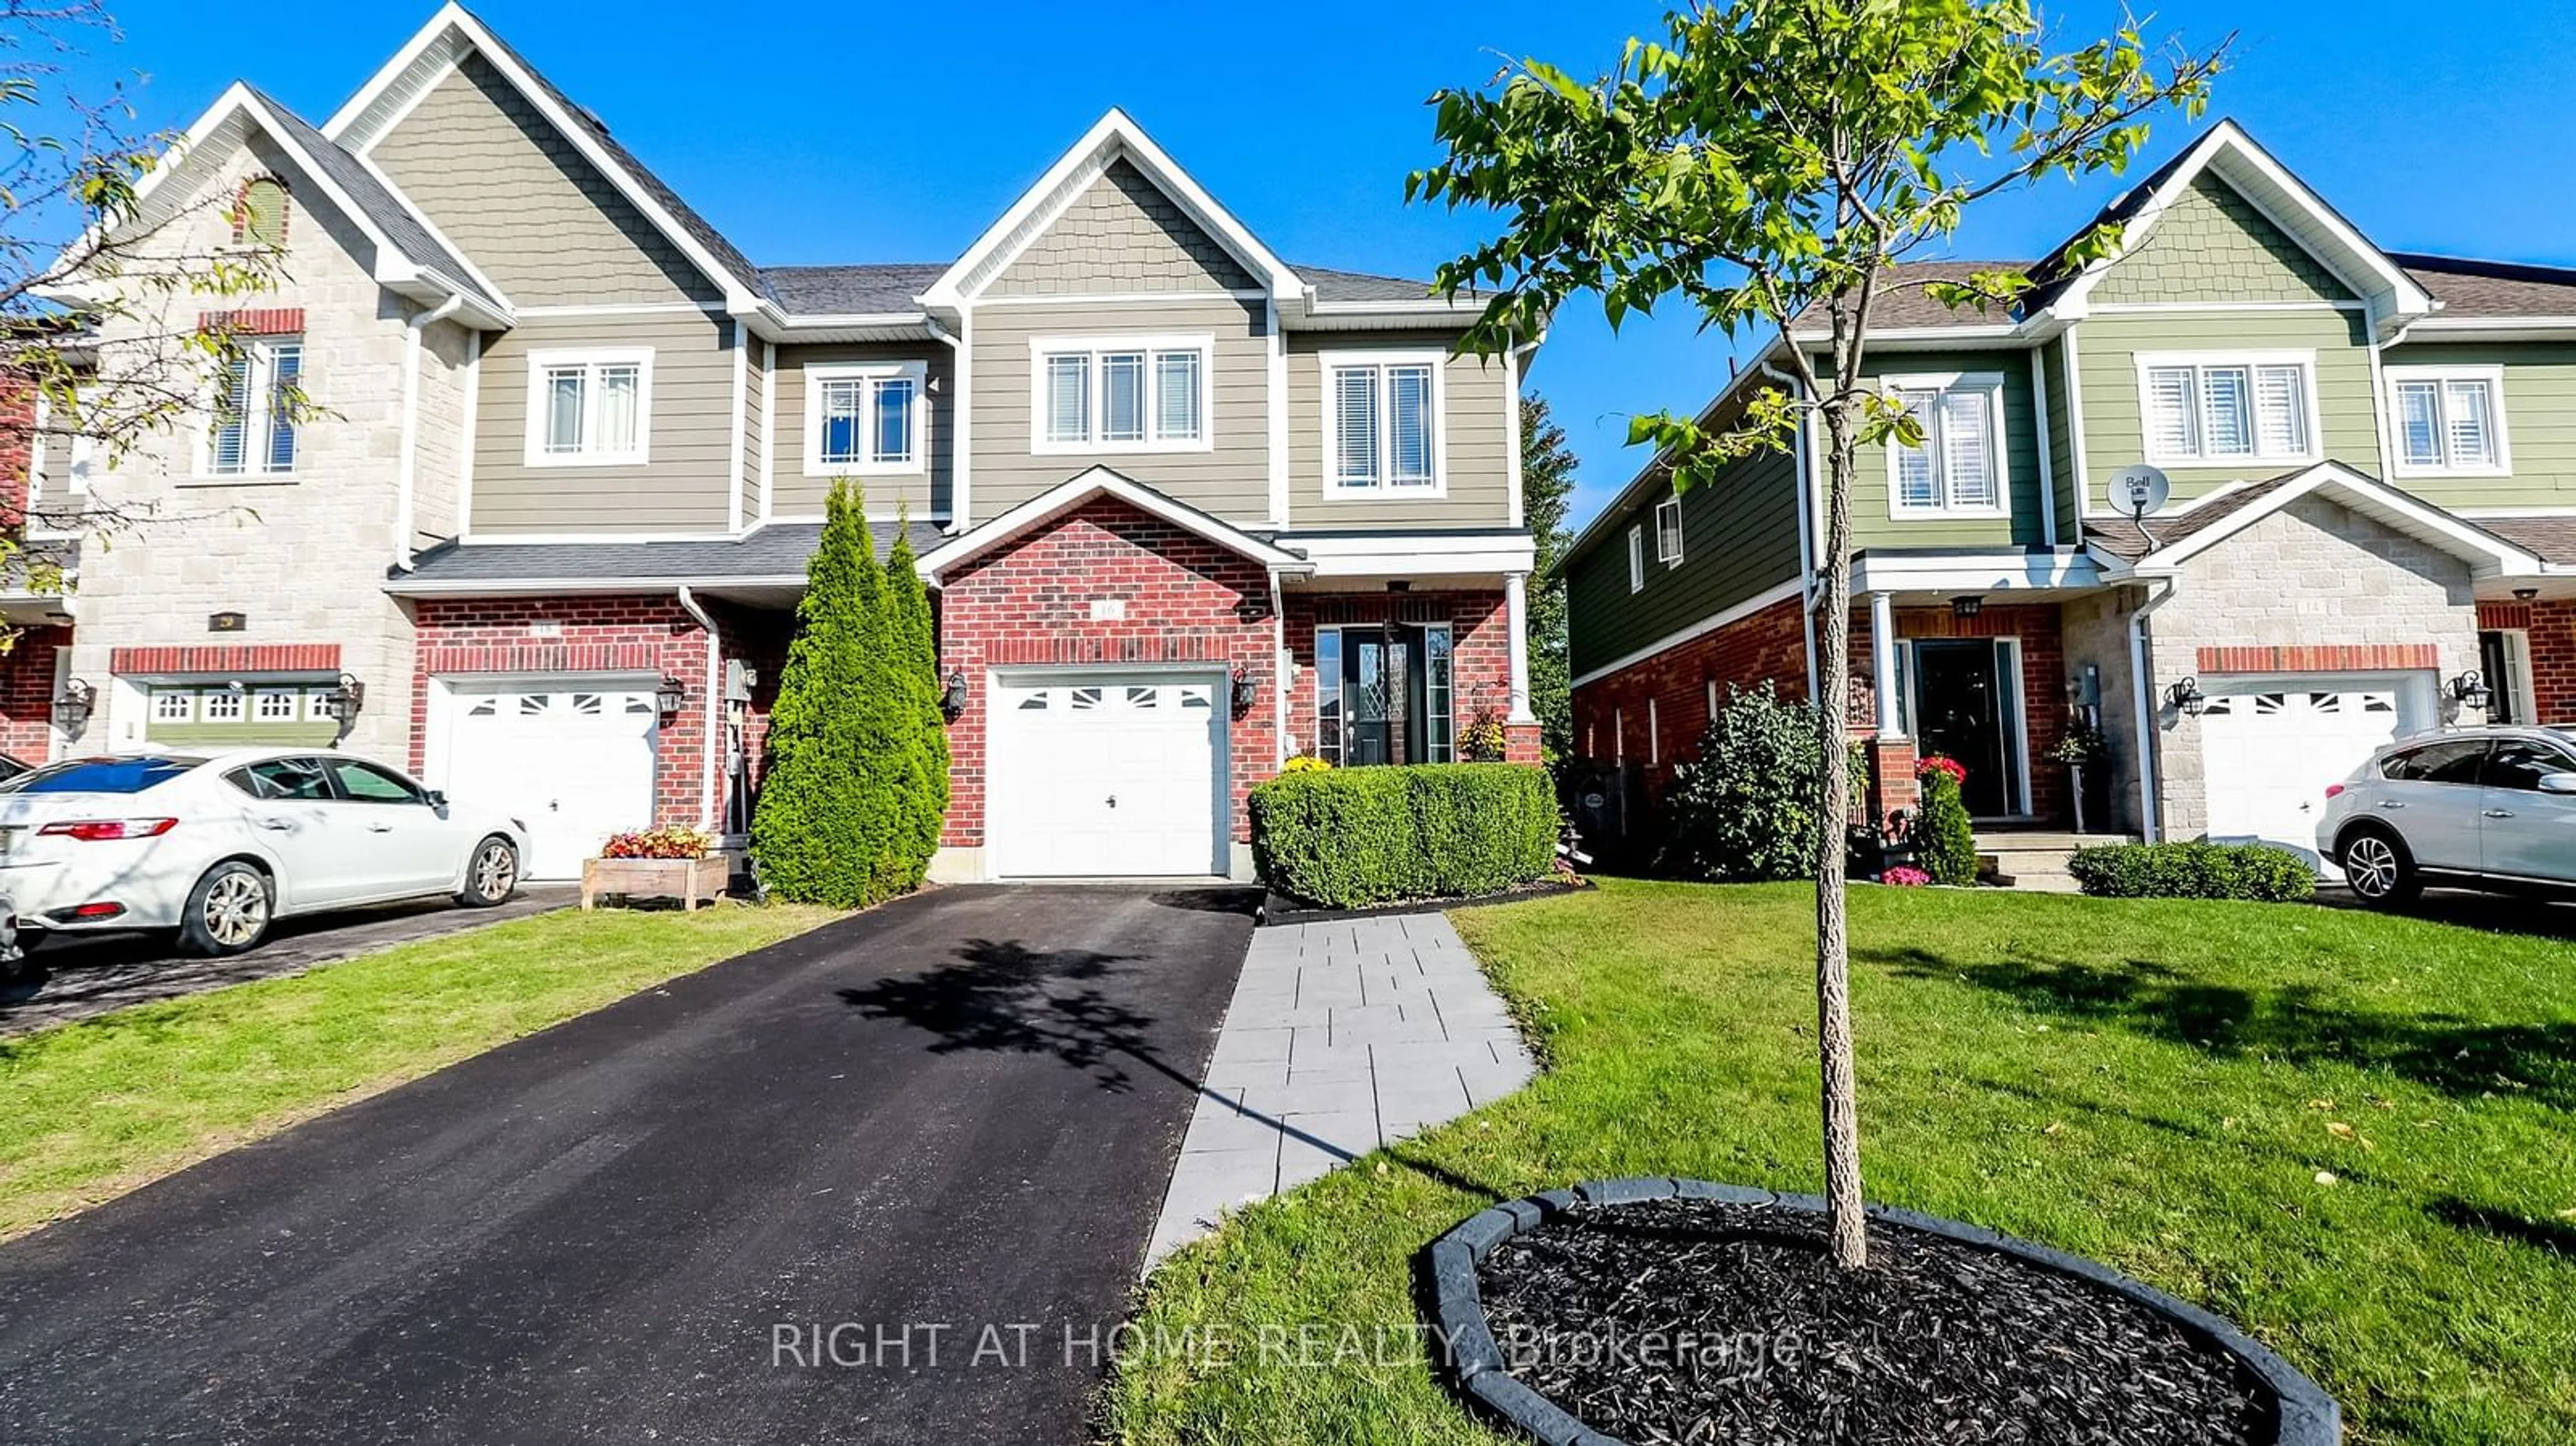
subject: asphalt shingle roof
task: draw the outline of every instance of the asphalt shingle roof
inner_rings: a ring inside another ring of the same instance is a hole
[[[2166,518],[2151,519],[2144,534],[2129,518],[2091,519],[2084,524],[2087,541],[2099,551],[2133,562],[2150,551],[2149,534],[2155,549],[2169,548],[2231,517],[2306,474],[2311,468],[2304,467],[2250,484]]]
[[[948,270],[948,263],[897,263],[893,264],[784,266],[767,268],[763,273],[770,296],[789,314],[836,315],[905,313],[915,310],[914,299]]]
[[[2576,315],[2576,269],[2558,268],[2394,252],[2391,257],[2421,286],[2442,304],[2441,315],[2451,317],[2539,317]]]
[[[426,582],[490,583],[630,580],[665,583],[802,576],[819,540],[822,524],[775,524],[757,529],[738,540],[516,544],[448,544],[420,555],[412,572],[396,576]],[[936,523],[909,523],[909,538],[916,554],[928,551],[944,539]],[[889,549],[906,524],[880,522],[869,525],[880,556]]]
[[[2551,516],[2517,517],[2485,516],[2474,519],[2474,525],[2551,563],[2576,563],[2576,518]]]
[[[344,192],[365,215],[364,219],[385,235],[406,259],[464,288],[487,305],[498,301],[475,283],[468,269],[355,157],[274,98],[252,87],[250,92],[277,117],[291,142],[303,153],[310,164]]]

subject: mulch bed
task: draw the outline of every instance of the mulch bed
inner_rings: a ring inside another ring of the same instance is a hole
[[[1485,1310],[1511,1375],[1594,1428],[1640,1446],[1824,1446],[1824,1442],[1876,1446],[2257,1446],[2279,1430],[2263,1386],[2236,1358],[2108,1288],[1972,1245],[1873,1221],[1869,1270],[1843,1273],[1831,1264],[1821,1214],[1699,1199],[1576,1206],[1497,1246],[1478,1271]]]

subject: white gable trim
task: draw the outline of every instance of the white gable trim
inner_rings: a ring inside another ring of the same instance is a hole
[[[2090,265],[2043,313],[2071,321],[2088,315],[2087,297],[2106,272],[2139,245],[2174,202],[2204,171],[2210,171],[2369,303],[2374,328],[2383,332],[2432,313],[2438,305],[2401,267],[2336,213],[2320,196],[2261,147],[2232,120],[2223,120],[2202,138],[2127,223],[2121,253]]]
[[[2542,569],[2539,557],[2408,493],[2331,461],[2307,469],[2292,481],[2198,533],[2141,558],[2129,568],[2135,576],[2173,576],[2199,556],[2304,497],[2330,488],[2352,510],[2416,537],[2470,563],[2475,576],[2535,575]]]
[[[442,74],[461,58],[449,37],[457,34],[499,72],[519,94],[713,284],[724,292],[729,310],[754,310],[761,302],[619,162],[564,110],[475,16],[451,0],[329,119],[321,133],[363,155],[390,125],[387,116],[368,117],[388,93],[419,80],[414,68],[426,65]],[[414,96],[403,90],[391,117],[407,112]]]
[[[1315,564],[1299,554],[1279,548],[1106,467],[1097,465],[921,556],[917,568],[924,577],[936,581],[942,574],[1095,498],[1109,496],[1268,567],[1273,573],[1305,573],[1313,570]]]
[[[1121,157],[1130,161],[1282,302],[1305,303],[1308,290],[1293,272],[1179,166],[1122,110],[1113,107],[1070,148],[921,296],[924,306],[951,311],[974,299]]]

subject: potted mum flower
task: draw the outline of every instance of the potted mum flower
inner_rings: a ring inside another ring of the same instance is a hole
[[[615,834],[606,841],[599,855],[584,862],[581,907],[588,911],[598,896],[681,898],[685,910],[693,911],[701,900],[711,902],[724,894],[730,874],[729,860],[714,850],[715,839],[700,829],[674,826]]]

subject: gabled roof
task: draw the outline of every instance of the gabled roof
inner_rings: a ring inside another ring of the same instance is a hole
[[[1307,299],[1305,283],[1161,149],[1123,110],[1111,108],[922,294],[924,305],[951,311],[978,294],[1118,160],[1124,158],[1237,260],[1250,275],[1284,303]]]
[[[463,44],[478,52],[659,231],[740,309],[765,297],[760,269],[615,138],[595,113],[571,99],[472,13],[451,0],[348,100],[322,128],[324,134],[362,154],[407,108],[401,101],[453,65]]]
[[[499,307],[507,302],[479,277],[474,268],[435,236],[427,222],[393,194],[368,166],[266,93],[246,86],[252,98],[269,111],[280,131],[312,166],[345,192],[358,211],[415,264],[461,282],[473,296]]]
[[[2345,507],[2467,562],[2476,576],[2525,575],[2540,572],[2540,557],[2490,530],[2380,480],[2329,461],[2216,494],[2162,522],[2148,524],[2154,547],[2148,552],[2132,523],[2107,530],[2098,519],[2085,525],[2096,551],[2127,561],[2127,572],[2143,576],[2173,575],[2205,552],[2310,494],[2325,493]]]
[[[1304,573],[1314,570],[1312,561],[1104,466],[1095,466],[920,556],[919,571],[935,581],[953,569],[1098,497],[1111,497],[1280,573]]]

